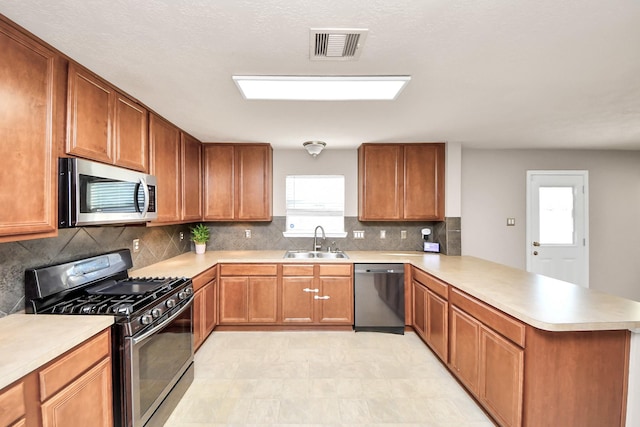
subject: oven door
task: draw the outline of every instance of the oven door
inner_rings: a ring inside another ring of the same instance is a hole
[[[193,296],[189,301],[155,326],[150,331],[145,330],[135,336],[125,338],[124,348],[125,388],[126,426],[139,427],[144,425],[158,408],[177,382],[193,361],[193,336],[192,332],[193,316]]]

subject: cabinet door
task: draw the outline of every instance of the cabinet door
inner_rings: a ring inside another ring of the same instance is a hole
[[[236,195],[235,218],[239,220],[264,221],[271,221],[272,217],[271,201],[272,197],[272,148],[268,145],[239,145],[235,147],[236,164],[235,177]]]
[[[317,321],[320,323],[327,323],[353,325],[353,283],[351,277],[320,277],[319,279],[319,284],[320,294],[314,294],[318,311]]]
[[[115,143],[115,164],[127,168],[144,172],[148,172],[148,112],[145,108],[121,94],[116,92],[115,103],[114,137]]]
[[[249,279],[246,277],[223,277],[219,279],[220,281],[220,324],[231,323],[246,323],[248,320],[248,285]]]
[[[364,144],[358,149],[359,215],[359,220],[398,220],[402,218],[402,210],[403,206],[402,199],[404,185],[402,172],[403,158],[402,144]]]
[[[5,389],[0,392],[0,425],[5,426],[13,426],[25,421],[26,410],[25,399],[25,389],[24,382],[22,381],[10,388]]]
[[[0,50],[2,58],[0,65],[0,188],[0,242],[31,238],[53,236],[57,233],[56,207],[57,197],[57,160],[54,138],[58,124],[55,114],[57,90],[56,77],[56,55],[44,47],[0,21]]]
[[[406,144],[404,148],[404,198],[403,215],[405,220],[444,220],[444,171],[445,153],[444,144]]]
[[[204,154],[204,186],[203,190],[204,210],[204,220],[209,220],[214,221],[234,219],[235,192],[234,179],[235,171],[234,150],[232,145],[204,144],[203,150]]]
[[[150,113],[150,172],[157,177],[157,201],[158,217],[155,222],[173,222],[180,221],[181,217],[180,157],[180,130],[163,119]]]
[[[215,295],[216,295],[216,280],[208,283],[204,288],[204,305],[205,309],[204,318],[204,340],[212,332],[216,325],[217,319],[217,303]]]
[[[487,409],[502,426],[520,426],[522,415],[523,383],[523,371],[524,351],[504,338],[489,329],[482,327],[480,331],[480,361],[479,384],[479,397]]]
[[[414,280],[413,283],[413,326],[415,331],[426,341],[427,339],[426,325],[427,319],[427,308],[426,299],[427,289]]]
[[[277,277],[249,277],[249,298],[248,321],[255,323],[276,323],[277,319]]]
[[[111,358],[106,358],[41,405],[43,427],[75,427],[98,426],[109,427],[113,426],[113,419],[111,367]]]
[[[282,304],[281,308],[282,312],[282,323],[309,323],[313,322],[314,312],[314,301],[313,296],[318,295],[319,291],[315,293],[314,277],[282,277]]]
[[[181,152],[182,186],[181,190],[182,198],[182,219],[186,221],[193,221],[202,219],[202,167],[201,144],[198,140],[186,134],[182,133]]]
[[[451,328],[450,333],[450,365],[454,373],[466,386],[471,392],[477,395],[478,391],[479,371],[479,336],[480,324],[474,319],[452,305],[450,313]]]
[[[447,301],[441,298],[431,291],[426,290],[426,329],[427,339],[430,346],[439,357],[446,363],[448,355],[448,305]]]
[[[68,69],[68,99],[67,112],[68,121],[66,153],[110,164],[114,161],[112,153],[111,120],[114,106],[115,90],[105,82],[71,62]]]
[[[204,323],[206,314],[205,299],[205,286],[195,292],[193,302],[193,344],[194,350],[198,349],[204,340]]]

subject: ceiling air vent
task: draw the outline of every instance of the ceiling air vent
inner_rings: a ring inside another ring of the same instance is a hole
[[[362,48],[368,32],[368,29],[324,29],[312,28],[310,31],[310,60],[325,60],[336,61],[355,60],[359,58]]]

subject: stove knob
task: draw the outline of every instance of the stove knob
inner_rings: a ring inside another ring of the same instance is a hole
[[[186,289],[185,287],[185,293],[186,291],[187,295],[191,295],[193,293],[193,289],[191,287],[187,287]]]
[[[171,308],[175,307],[176,303],[174,299],[172,298],[170,299],[168,299],[165,304],[167,308]]]
[[[151,311],[151,313],[153,318],[157,318],[160,317],[161,313],[161,310],[157,308],[156,308]]]
[[[178,298],[181,300],[186,299],[188,295],[187,292],[183,291],[182,291],[178,293]]]
[[[147,325],[151,323],[152,321],[152,316],[147,314],[145,315],[143,315],[140,320],[143,325]]]

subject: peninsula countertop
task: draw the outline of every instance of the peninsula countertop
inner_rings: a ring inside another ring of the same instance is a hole
[[[112,325],[114,321],[113,316],[101,316],[75,315],[71,316],[35,314],[13,314],[0,319],[0,389],[5,387],[42,366]]]
[[[570,331],[640,329],[640,302],[630,300],[496,263],[469,256],[450,256],[417,252],[371,251],[346,251],[349,259],[284,259],[285,250],[268,250],[264,251],[208,251],[201,256],[191,252],[139,269],[130,271],[130,276],[176,276],[193,277],[219,263],[310,263],[314,262],[331,263],[408,263],[429,273],[457,288],[533,327],[550,331]]]

